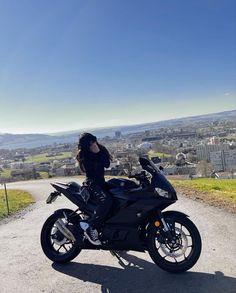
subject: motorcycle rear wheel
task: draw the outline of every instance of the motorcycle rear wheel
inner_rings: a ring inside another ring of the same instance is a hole
[[[80,253],[81,249],[77,244],[68,239],[59,231],[55,225],[55,223],[59,218],[64,221],[65,217],[62,210],[60,214],[53,214],[47,219],[42,228],[41,233],[41,238],[40,236],[42,250],[48,258],[54,262],[59,263],[66,263],[70,261],[76,257]],[[65,209],[64,212],[68,214],[74,211],[71,210]]]
[[[186,217],[180,216],[172,218],[166,218],[165,220],[172,228],[172,232],[176,235],[174,240],[170,241],[164,237],[159,228],[154,227],[150,230],[148,238],[148,251],[150,256],[155,263],[162,269],[168,272],[175,273],[181,273],[186,271],[193,267],[197,261],[201,253],[201,247],[202,247],[200,234],[197,228],[193,223],[193,222]]]

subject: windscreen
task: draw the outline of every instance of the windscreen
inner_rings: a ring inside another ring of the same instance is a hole
[[[140,164],[144,170],[145,170],[151,174],[153,175],[159,171],[153,163],[154,162],[152,162],[148,159],[144,157],[140,157],[139,160]]]
[[[166,178],[164,175],[159,172],[158,172],[152,177],[151,182],[152,187],[157,188],[159,188],[171,194],[175,194],[176,193],[174,188],[171,184]]]
[[[143,169],[150,173],[152,176],[151,183],[152,187],[157,188],[159,188],[171,194],[176,194],[175,190],[171,184],[155,165],[153,162],[146,158],[142,157],[138,159]]]

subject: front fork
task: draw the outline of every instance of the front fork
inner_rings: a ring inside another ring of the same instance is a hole
[[[168,240],[172,240],[173,238],[173,236],[171,232],[171,228],[167,222],[165,220],[162,213],[160,213],[162,212],[158,210],[158,216],[160,220],[163,227],[163,229],[162,229],[167,239],[168,237]]]

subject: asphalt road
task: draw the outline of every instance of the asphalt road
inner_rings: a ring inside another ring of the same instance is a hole
[[[32,193],[37,201],[30,209],[13,218],[8,222],[2,221],[0,225],[0,250],[1,254],[0,265],[0,293],[6,293],[10,292],[25,293],[30,292],[34,293],[41,292],[69,292],[73,293],[100,292],[127,292],[186,293],[229,293],[236,293],[236,216],[198,202],[181,197],[179,201],[169,208],[187,213],[199,228],[203,243],[203,251],[197,264],[187,273],[175,275],[164,272],[153,263],[147,253],[130,252],[123,257],[132,265],[122,268],[116,260],[108,251],[82,251],[79,256],[67,265],[56,265],[46,258],[41,249],[39,240],[41,228],[45,220],[55,209],[65,207],[76,207],[61,196],[53,205],[46,205],[45,200],[52,188],[49,183],[52,180],[42,180],[38,181],[23,182],[8,184],[8,188],[24,189]]]

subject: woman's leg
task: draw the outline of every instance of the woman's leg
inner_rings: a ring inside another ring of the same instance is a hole
[[[94,214],[90,221],[88,222],[92,223],[90,224],[97,228],[98,227],[102,224],[106,217],[112,205],[112,199],[111,195],[106,192],[98,185],[93,185],[95,186],[91,186],[90,188],[92,192],[92,201],[96,203],[97,206],[94,212]]]

